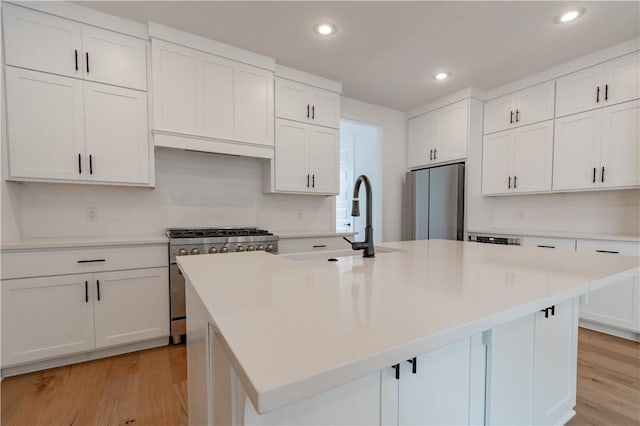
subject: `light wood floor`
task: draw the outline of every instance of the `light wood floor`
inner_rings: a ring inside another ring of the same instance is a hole
[[[164,347],[5,379],[1,386],[1,425],[69,425],[73,426],[90,425],[187,425],[186,356],[185,345]],[[570,426],[595,425],[640,425],[640,344],[609,336],[581,328],[579,336],[577,415],[569,422]]]

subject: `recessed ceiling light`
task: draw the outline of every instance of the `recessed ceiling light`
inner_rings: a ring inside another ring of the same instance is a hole
[[[451,73],[447,72],[439,72],[433,77],[437,80],[444,80],[450,77],[451,75]]]
[[[327,36],[335,33],[337,30],[336,26],[334,24],[326,23],[320,23],[314,27],[314,31],[319,34],[325,36]]]
[[[561,15],[557,20],[559,23],[565,23],[570,22],[581,16],[584,12],[584,9],[575,9],[566,12]]]

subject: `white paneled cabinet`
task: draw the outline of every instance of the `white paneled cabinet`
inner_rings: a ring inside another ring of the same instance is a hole
[[[275,191],[332,194],[337,194],[339,190],[338,162],[339,148],[338,130],[329,128],[310,125],[288,120],[276,119],[276,140],[274,164]]]
[[[141,90],[146,90],[146,41],[133,37],[19,7],[3,5],[3,16],[5,40],[6,64],[19,67],[56,74]]]
[[[484,117],[484,134],[487,134],[515,127],[527,125],[546,120],[552,119],[554,115],[554,106],[555,82],[551,81],[531,87],[515,93],[491,100],[485,104]]]
[[[275,117],[334,128],[339,128],[340,112],[340,96],[338,93],[282,78],[276,78],[275,83]]]
[[[273,144],[273,72],[160,40],[154,39],[152,43],[153,62],[154,116],[155,132],[167,134],[178,134],[200,140],[202,151],[218,152],[221,147],[212,141],[218,140],[263,146],[271,148]],[[156,140],[156,145],[163,145],[160,141]]]
[[[563,190],[634,187],[640,185],[640,166],[638,160],[640,153],[640,101],[633,101],[556,119],[554,151],[554,167],[553,190]]]
[[[553,150],[553,120],[522,127],[508,131],[491,134],[484,137],[483,146],[483,176],[482,186],[484,195],[512,194],[534,192],[542,192],[551,190]]]
[[[556,117],[560,117],[640,98],[640,54],[636,52],[593,67],[569,74],[557,80]]]
[[[17,180],[28,179],[56,180],[148,185],[150,181],[150,158],[148,136],[146,92],[93,83],[19,68],[6,67],[7,91],[9,177]]]
[[[465,159],[467,155],[467,146],[469,134],[469,100],[463,100],[453,104],[408,120],[407,124],[408,138],[408,153],[407,162],[409,169],[432,164],[445,163]]]

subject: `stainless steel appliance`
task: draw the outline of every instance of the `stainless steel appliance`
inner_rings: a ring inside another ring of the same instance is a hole
[[[464,164],[454,164],[411,171],[406,174],[405,195],[405,228],[404,236],[405,240],[439,239],[463,240],[464,214]]]
[[[274,254],[278,252],[278,237],[267,231],[253,227],[234,228],[230,227],[222,228],[168,228],[166,234],[169,238],[170,288],[170,301],[171,335],[174,343],[180,343],[181,337],[186,331],[185,280],[176,263],[176,256],[215,254],[222,254],[236,252],[266,251]]]
[[[504,245],[512,245],[521,246],[521,239],[517,237],[503,236],[482,235],[472,234],[468,236],[468,240],[474,242],[493,244]]]

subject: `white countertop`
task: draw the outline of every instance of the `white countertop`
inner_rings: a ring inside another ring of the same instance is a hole
[[[518,231],[494,229],[492,230],[468,230],[467,233],[472,234],[494,235],[523,236],[558,238],[581,239],[620,241],[633,241],[637,242],[640,240],[640,236],[636,235],[603,234],[588,233],[570,232],[535,231]]]
[[[103,237],[77,237],[55,238],[30,238],[6,242],[3,242],[0,246],[0,250],[4,251],[13,250],[45,249],[52,248],[94,247],[105,246],[134,245],[168,244],[168,238],[163,235],[142,235],[138,236],[125,236]]]
[[[402,251],[378,253],[375,259],[363,259],[361,255],[340,257],[336,263],[322,259],[296,261],[259,252],[237,254],[178,257],[178,263],[204,304],[229,358],[256,409],[263,413],[374,372],[410,358],[586,293],[589,289],[608,284],[619,274],[639,267],[640,258],[542,251],[535,248],[491,245],[453,241],[432,240],[381,244]]]
[[[282,239],[303,238],[308,238],[331,237],[336,237],[351,236],[355,235],[355,232],[347,232],[343,233],[331,232],[287,232],[289,231],[281,232],[275,232],[274,230],[273,234],[278,236]]]

